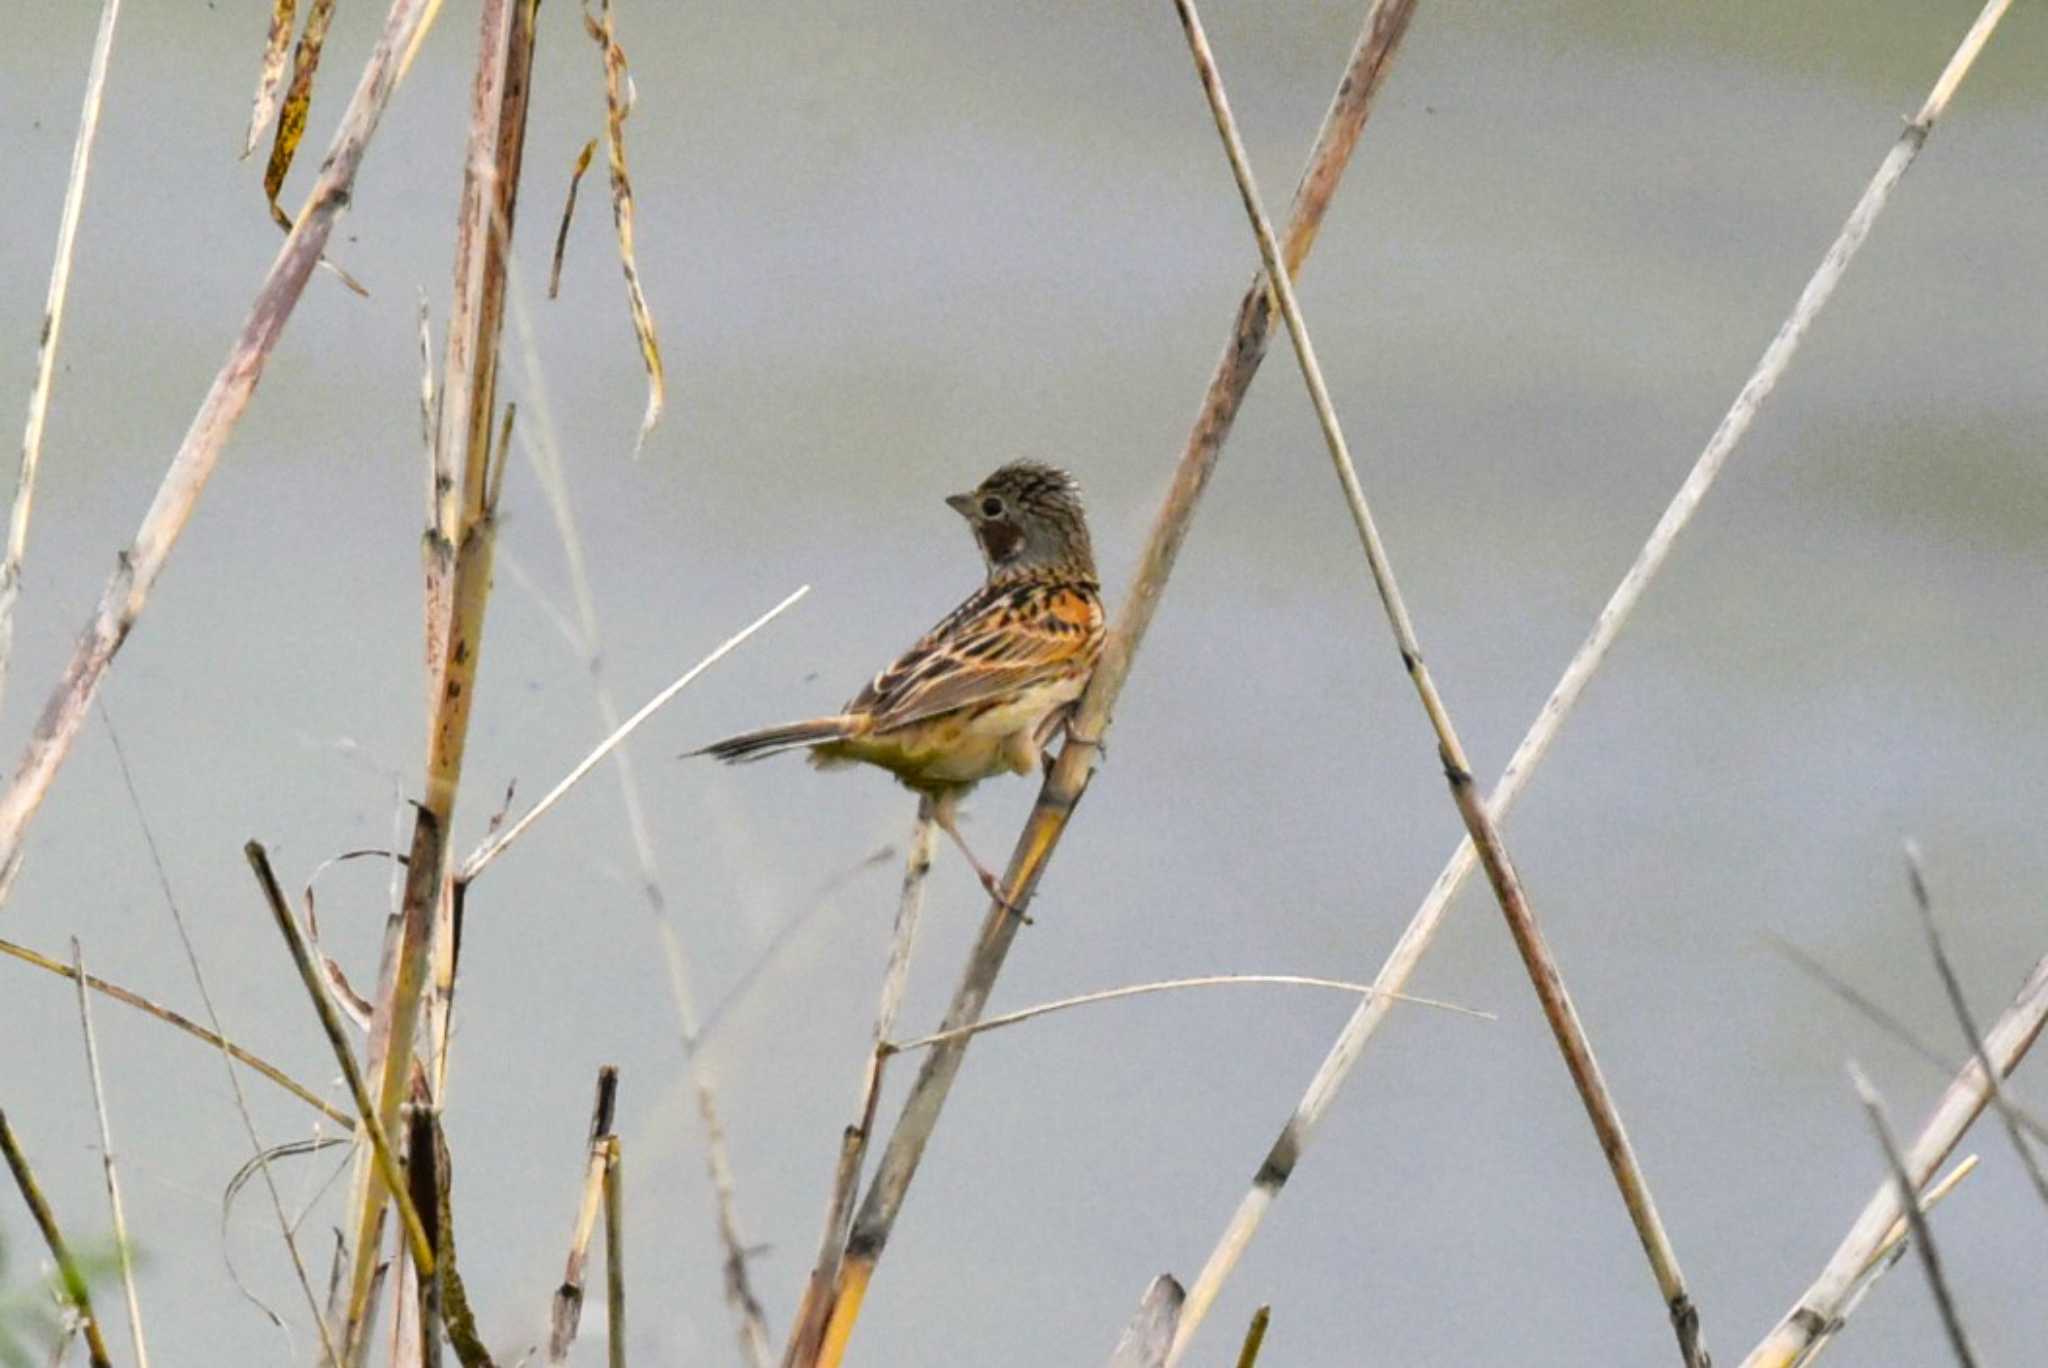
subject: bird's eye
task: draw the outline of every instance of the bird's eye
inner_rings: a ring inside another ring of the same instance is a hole
[[[981,512],[985,517],[992,518],[1001,516],[1004,511],[1004,502],[997,496],[988,496],[983,499],[981,505]]]

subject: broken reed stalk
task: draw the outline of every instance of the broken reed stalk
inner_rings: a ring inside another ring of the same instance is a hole
[[[452,308],[433,462],[432,523],[423,554],[426,583],[426,676],[429,686],[428,804],[440,815],[443,836],[450,836],[492,574],[498,494],[507,467],[514,409],[505,405],[493,470],[491,439],[506,289],[530,98],[538,0],[510,0],[500,13],[484,5],[461,211],[459,215]],[[460,897],[447,883],[448,852],[444,845],[435,908],[429,1012],[432,1031],[431,1092],[438,1100],[445,1085]]]
[[[2022,1130],[2022,1119],[2016,1106],[2010,1101],[1986,1050],[1983,1039],[1959,979],[1950,960],[1935,920],[1932,901],[1917,847],[1909,840],[1904,847],[1911,893],[1932,959],[1962,1031],[1975,1059],[1991,1084],[1991,1100],[2006,1130],[2011,1143],[2043,1204],[2048,1206],[2048,1180]]]
[[[1812,1285],[1743,1361],[1743,1368],[1788,1368],[1805,1360],[1818,1340],[1838,1329],[1847,1314],[1847,1304],[1904,1210],[1895,1185],[1887,1181],[1872,1195]],[[1989,1101],[1988,1074],[1974,1059],[1951,1081],[1903,1158],[1913,1189],[1924,1187]],[[1984,1035],[1985,1049],[1999,1073],[2008,1077],[2048,1022],[2048,955],[2036,962],[2014,1001]]]
[[[92,53],[78,128],[76,133],[37,348],[35,376],[30,391],[15,494],[10,515],[4,563],[0,561],[0,696],[4,693],[13,640],[13,623],[25,556],[41,449],[92,149],[95,142],[121,0],[104,0]]]
[[[455,253],[455,288],[438,404],[424,552],[428,723],[425,800],[418,808],[395,949],[383,967],[368,1053],[379,1123],[390,1135],[411,1082],[421,1003],[432,978],[432,1055],[426,1079],[430,1103],[444,1082],[459,909],[449,875],[449,833],[461,780],[496,538],[496,481],[489,466],[506,270],[526,128],[537,0],[482,0],[477,27],[477,71],[473,82]],[[348,1224],[355,1250],[343,1339],[354,1349],[367,1311],[387,1190],[376,1165],[358,1162]]]
[[[1928,1222],[1916,1194],[1916,1186],[1908,1175],[1895,1137],[1885,1115],[1882,1100],[1860,1068],[1852,1060],[1847,1070],[1885,1159],[1900,1205],[1905,1211],[1914,1244],[1938,1308],[1955,1357],[1964,1368],[1974,1368],[1975,1359],[1955,1305]]]
[[[1957,50],[1920,111],[1886,156],[1784,321],[1526,732],[1488,799],[1487,812],[1496,823],[1512,808],[1577,702],[1763,403],[1781,378],[1817,314],[1827,302],[1907,168],[2010,0],[1992,0]],[[1391,999],[1376,997],[1362,1002],[1337,1038],[1285,1124],[1189,1292],[1189,1318],[1198,1322],[1247,1248],[1336,1095],[1392,1006]],[[1374,986],[1396,991],[1406,984],[1437,933],[1453,899],[1478,860],[1469,836],[1459,844],[1378,972]]]
[[[608,1140],[613,1136],[617,1086],[617,1067],[606,1064],[599,1069],[588,1135],[584,1182],[562,1281],[553,1298],[547,1363],[554,1366],[565,1362],[580,1324],[589,1246],[600,1210]]]
[[[378,1122],[391,1133],[412,1076],[418,1022],[430,975],[435,983],[429,1101],[438,1098],[445,1073],[459,911],[450,881],[448,842],[461,775],[491,576],[497,481],[490,476],[491,441],[506,262],[510,248],[528,108],[537,0],[483,0],[457,232],[455,274],[433,456],[429,525],[423,546],[428,734],[425,799],[418,809],[395,950],[382,971],[368,1055]],[[365,1319],[387,1186],[375,1165],[358,1164],[348,1225],[354,1253],[344,1339],[353,1350]]]
[[[1425,660],[1406,602],[1360,482],[1277,241],[1263,204],[1194,0],[1175,0],[1191,53],[1271,283],[1402,662],[1434,734],[1453,800],[1481,857],[1499,905],[1647,1257],[1688,1368],[1708,1368],[1709,1358],[1700,1332],[1700,1318],[1616,1104],[1599,1068],[1592,1046],[1496,824],[1479,798],[1467,754]],[[1183,1356],[1205,1308],[1197,1305],[1182,1318],[1170,1364]]]
[[[396,937],[387,944],[368,1043],[367,1075],[376,1080],[369,1110],[387,1136],[398,1124],[400,1107],[416,1072],[413,1043],[423,985],[426,950],[430,936],[434,888],[434,853],[445,846],[435,819],[424,806],[417,810]],[[353,1261],[343,1315],[344,1341],[351,1363],[357,1357],[380,1253],[385,1203],[390,1195],[382,1164],[371,1149],[359,1150],[346,1230]]]
[[[0,1108],[0,1151],[36,1226],[42,1235],[56,1267],[61,1294],[80,1318],[93,1368],[111,1368],[111,1360],[91,1299],[87,1281],[71,1254],[45,1196],[9,1122],[4,1108]]]
[[[439,1368],[442,1332],[446,1266],[441,1240],[446,1234],[447,1194],[446,1149],[432,1104],[409,1107],[402,1117],[407,1127],[407,1163],[393,1190],[405,1193],[403,1204],[418,1212],[426,1245],[433,1252],[429,1262],[415,1264],[406,1270],[413,1283],[413,1334],[401,1342],[392,1360],[395,1368],[406,1357],[425,1368]],[[394,1316],[394,1332],[403,1330],[403,1316]]]
[[[1843,1305],[1842,1320],[1854,1311],[1878,1279],[1903,1256],[1910,1228],[1905,1218],[1894,1222],[1884,1240],[1873,1251]],[[1971,1154],[1960,1161],[1937,1182],[1930,1186],[1918,1203],[1922,1211],[1930,1211],[1978,1167],[1978,1156]],[[1803,1364],[1812,1362],[1831,1339],[1835,1331],[1831,1330],[1817,1337],[1798,1361]]]
[[[563,617],[559,624],[585,666],[600,727],[617,741],[610,743],[642,892],[662,950],[690,1087],[694,1092],[706,1142],[705,1163],[714,1198],[716,1233],[723,1250],[725,1295],[742,1355],[749,1368],[767,1368],[773,1352],[765,1312],[753,1287],[737,1205],[733,1172],[712,1073],[700,1058],[704,1034],[685,948],[672,916],[625,735],[678,689],[808,592],[806,585],[722,646],[657,700],[624,724],[607,678],[594,596],[527,306],[527,295],[515,268],[510,281],[510,312],[533,419],[522,430],[535,435],[521,442],[551,511],[563,547],[575,604],[575,621]],[[508,831],[493,851],[480,847],[464,864],[461,878],[466,881],[512,837]]]
[[[220,1050],[347,1129],[355,1128],[352,1115],[332,1105],[276,1066],[179,1013],[96,975],[84,975],[84,985],[103,995],[148,1014],[202,1042]],[[75,968],[16,943],[0,940],[0,953],[73,980],[78,976]]]
[[[1106,1368],[1159,1368],[1173,1340],[1175,1326],[1183,1304],[1184,1293],[1180,1284],[1170,1274],[1160,1274],[1149,1285],[1132,1319],[1121,1334]]]
[[[399,61],[436,5],[433,0],[393,0],[382,32],[328,149],[319,177],[256,294],[249,315],[193,419],[132,542],[118,556],[117,565],[45,705],[14,776],[0,797],[0,901],[5,899],[23,852],[26,830],[68,756],[110,664],[145,607],[150,592],[191,515],[350,196],[358,168],[399,78]]]
[[[625,1311],[623,1265],[623,1214],[621,1144],[618,1136],[606,1137],[603,1173],[603,1197],[606,1231],[607,1347],[609,1368],[625,1368],[627,1331]]]
[[[424,1273],[434,1269],[434,1240],[428,1234],[420,1212],[410,1198],[403,1171],[390,1137],[372,1103],[347,1035],[347,1029],[328,992],[326,983],[312,956],[261,843],[253,840],[245,843],[244,852],[317,1015],[355,1105],[361,1130],[367,1137],[380,1173],[395,1195],[415,1261]]]
[[[992,900],[965,972],[941,1024],[946,1030],[978,1019],[1022,921],[1015,911],[1026,905],[1091,779],[1099,744],[1245,394],[1264,356],[1271,325],[1269,294],[1262,273],[1247,290],[1151,533],[1058,757],[1020,836],[1005,873],[1001,899]],[[965,1054],[965,1040],[934,1049],[923,1062],[855,1219],[835,1298],[831,1333],[843,1342],[856,1320],[865,1292]],[[1284,254],[1290,273],[1301,270],[1414,9],[1415,0],[1374,0],[1294,195]]]
[[[1236,1368],[1254,1368],[1270,1323],[1271,1309],[1270,1304],[1259,1306],[1254,1313],[1241,1346]]]
[[[1929,1212],[1978,1168],[1980,1160],[1974,1153],[1966,1156],[1937,1181],[1929,1185],[1918,1204],[1922,1212]],[[1911,1229],[1909,1220],[1903,1218],[1895,1222],[1883,1241],[1871,1253],[1866,1272],[1874,1270],[1879,1264],[1900,1252]]]
[[[870,1047],[866,1057],[853,1121],[843,1132],[818,1253],[794,1318],[783,1360],[784,1368],[800,1368],[817,1360],[843,1259],[862,1167],[874,1128],[884,1068],[905,991],[936,840],[935,799],[919,795]]]
[[[129,1238],[121,1192],[95,1032],[79,940],[74,936],[71,941],[77,1003],[100,1138],[103,1175],[108,1194],[118,1264],[121,1275],[131,1333],[131,1342],[137,1368],[148,1368],[149,1361],[134,1273],[132,1244]]]

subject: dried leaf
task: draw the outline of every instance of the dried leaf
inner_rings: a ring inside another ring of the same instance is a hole
[[[264,177],[264,189],[273,220],[287,233],[292,230],[292,221],[277,200],[306,127],[314,79],[332,18],[335,0],[314,0],[293,59],[293,70]],[[351,274],[322,255],[318,265],[332,272],[351,292],[366,298],[369,292]],[[258,130],[252,127],[251,146]]]
[[[632,103],[625,54],[616,37],[609,0],[599,0],[597,13],[593,16],[586,1],[584,15],[586,30],[602,49],[605,74],[607,113],[607,142],[615,226],[635,332],[649,380],[648,399],[635,448],[636,458],[665,407],[665,381],[657,334],[640,281],[634,246],[634,201],[628,173],[624,140],[624,124]]]
[[[372,858],[392,861],[401,866],[406,865],[406,856],[398,852],[382,848],[359,848],[346,851],[326,859],[316,866],[302,890],[302,898],[309,941],[317,948],[319,941],[315,888],[319,879],[331,868],[358,860]]]
[[[313,0],[293,58],[292,78],[284,100],[263,182],[273,219],[288,232],[292,222],[279,205],[277,200],[306,127],[314,81],[336,0]],[[279,13],[288,19],[294,0],[279,0]],[[272,76],[268,63],[270,53],[266,51],[266,81]],[[275,44],[280,40],[274,26],[270,39]],[[281,65],[282,50],[276,54]]]
[[[252,152],[264,128],[268,125],[276,110],[278,93],[283,80],[284,60],[294,23],[296,0],[275,0],[265,45],[261,70],[242,156],[246,158]]]
[[[326,981],[339,1007],[359,1029],[367,1033],[374,1017],[374,1005],[353,989],[339,963],[329,956],[321,955],[318,959]]]
[[[240,1274],[234,1261],[229,1233],[233,1206],[240,1192],[269,1162],[282,1158],[314,1154],[334,1146],[352,1144],[352,1137],[344,1135],[311,1138],[281,1144],[259,1152],[241,1165],[229,1181],[222,1193],[219,1239],[223,1260],[232,1283],[242,1297],[257,1309],[276,1327],[285,1329],[285,1321],[249,1287]],[[334,1181],[331,1176],[323,1189]]]
[[[590,139],[583,147],[574,165],[556,238],[547,293],[547,297],[552,300],[558,297],[566,240],[572,219],[581,179],[587,171],[597,145],[597,139]]]

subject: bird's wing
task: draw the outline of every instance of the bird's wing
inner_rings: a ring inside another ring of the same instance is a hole
[[[946,712],[1000,700],[1020,690],[1091,669],[1102,639],[1102,612],[1095,586],[1085,583],[986,585],[881,673],[846,707],[847,714],[867,717],[870,731],[886,731]]]

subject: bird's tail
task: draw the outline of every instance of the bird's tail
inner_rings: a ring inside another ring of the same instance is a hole
[[[686,753],[684,758],[699,755],[710,755],[726,763],[735,763],[756,760],[797,747],[810,746],[842,739],[851,733],[851,720],[843,716],[832,716],[786,724],[738,734]]]

